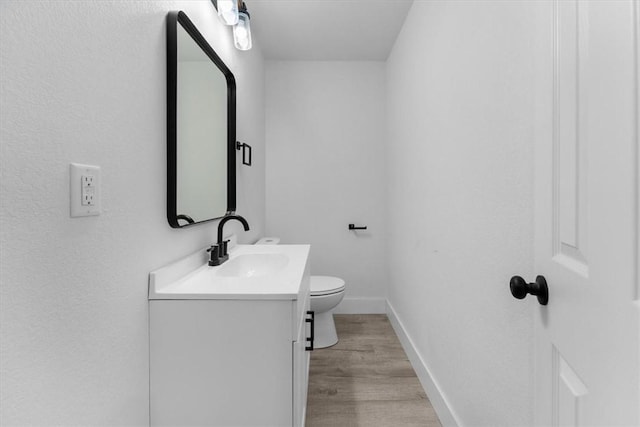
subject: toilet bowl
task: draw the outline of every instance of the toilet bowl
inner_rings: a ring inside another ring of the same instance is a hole
[[[345,281],[339,278],[330,276],[312,276],[310,278],[310,307],[314,313],[314,348],[325,348],[335,345],[338,341],[332,310],[342,301],[345,291]],[[280,239],[276,237],[265,237],[256,242],[256,244],[278,244]]]
[[[339,278],[328,276],[311,276],[310,281],[310,309],[314,311],[315,325],[314,348],[325,348],[335,345],[338,341],[332,310],[342,301],[345,291],[345,281]]]

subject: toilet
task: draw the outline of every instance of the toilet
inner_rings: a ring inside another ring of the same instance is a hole
[[[314,318],[315,327],[314,348],[325,348],[335,345],[338,341],[332,310],[342,301],[345,291],[345,284],[344,280],[336,277],[328,276],[310,276],[310,309],[315,312]],[[280,239],[276,237],[265,237],[256,242],[257,245],[266,244],[278,244]]]
[[[310,281],[310,309],[315,312],[315,332],[314,347],[319,348],[324,348],[335,345],[338,341],[332,310],[342,301],[345,291],[345,281],[339,278],[330,276],[311,276]]]

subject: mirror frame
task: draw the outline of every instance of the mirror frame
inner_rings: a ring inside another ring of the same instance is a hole
[[[227,84],[227,202],[226,213],[234,212],[236,208],[236,168],[235,155],[236,133],[236,84],[234,75],[190,20],[183,11],[171,11],[167,16],[167,218],[171,228],[181,228],[218,219],[222,217],[209,218],[201,221],[180,225],[178,221],[179,214],[183,220],[186,214],[177,212],[177,150],[178,146],[177,135],[177,67],[178,53],[177,38],[178,24],[182,27],[225,76]]]

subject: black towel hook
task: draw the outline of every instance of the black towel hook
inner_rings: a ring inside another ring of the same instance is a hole
[[[236,144],[236,150],[242,150],[242,161],[243,165],[251,166],[252,164],[252,147],[248,144],[237,141]]]

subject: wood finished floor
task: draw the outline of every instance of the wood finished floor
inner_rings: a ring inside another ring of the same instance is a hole
[[[385,314],[375,315],[334,315],[339,341],[334,347],[314,350],[311,357],[306,427],[349,427],[356,426],[379,427],[398,427],[413,426],[442,427],[401,345]]]

